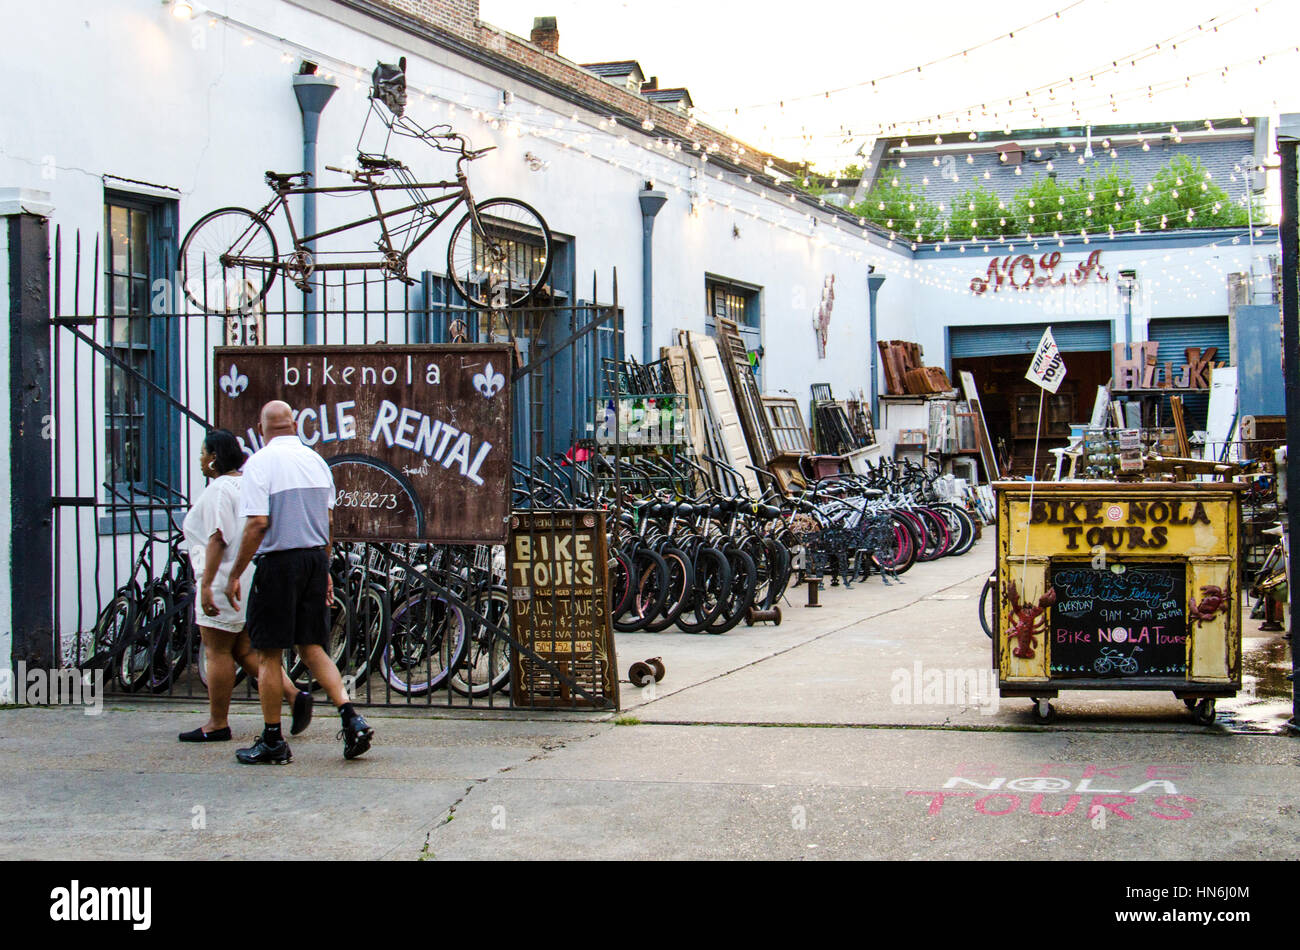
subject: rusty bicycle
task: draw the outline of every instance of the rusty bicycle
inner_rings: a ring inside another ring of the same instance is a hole
[[[351,184],[315,186],[311,172],[265,172],[265,181],[275,195],[259,210],[230,206],[207,213],[192,226],[180,246],[178,267],[185,297],[199,310],[216,314],[247,312],[263,301],[278,275],[290,280],[305,294],[313,293],[312,274],[329,271],[380,271],[386,278],[416,284],[408,269],[411,254],[463,205],[467,210],[451,231],[447,251],[447,275],[467,303],[479,307],[516,307],[531,298],[547,281],[552,263],[552,235],[546,222],[530,204],[511,198],[474,199],[465,166],[496,147],[472,149],[466,139],[446,125],[425,128],[405,114],[405,57],[396,66],[379,63],[372,80],[370,112],[358,141],[357,169],[326,166],[326,170],[350,176]],[[290,198],[311,195],[369,198],[370,215],[306,233],[295,223]],[[441,152],[457,155],[455,180],[421,182],[404,162],[387,154],[392,136],[414,138]],[[317,241],[374,225],[379,231],[373,250],[317,251]],[[360,144],[373,117],[388,131],[380,151],[364,152]],[[271,223],[281,211],[290,236],[290,249],[281,254]],[[394,195],[403,199],[393,206]]]

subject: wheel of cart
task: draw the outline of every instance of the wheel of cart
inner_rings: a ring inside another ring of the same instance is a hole
[[[1056,710],[1049,699],[1032,697],[1030,701],[1034,704],[1031,708],[1035,721],[1042,724],[1050,723],[1054,719]]]
[[[1194,721],[1202,725],[1213,725],[1216,720],[1216,699],[1212,697],[1183,696],[1182,698],[1185,705],[1191,713]]]

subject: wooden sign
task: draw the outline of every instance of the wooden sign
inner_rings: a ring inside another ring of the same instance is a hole
[[[1106,569],[1093,569],[1089,563],[1053,562],[1050,581],[1057,600],[1050,610],[1049,635],[1050,669],[1052,677],[1092,677],[1181,676],[1186,673],[1187,645],[1186,565],[1168,561],[1159,563],[1115,562]]]
[[[426,541],[444,543],[505,543],[509,511],[512,427],[509,347],[503,345],[445,344],[409,346],[335,346],[219,347],[214,351],[215,425],[235,432],[249,453],[263,444],[257,428],[262,405],[279,398],[294,408],[299,437],[329,461],[336,484],[335,537],[339,540]]]
[[[989,292],[996,293],[1004,289],[1014,291],[1083,285],[1089,283],[1105,283],[1110,280],[1101,263],[1102,252],[1094,249],[1085,260],[1077,262],[1073,270],[1067,270],[1068,265],[1063,265],[1061,252],[1049,252],[1036,257],[1029,254],[1011,255],[991,258],[984,275],[973,277],[970,282],[970,290],[974,295],[981,296]]]
[[[1227,365],[1216,361],[1219,348],[1211,346],[1207,348],[1189,347],[1184,349],[1185,364],[1176,373],[1174,362],[1166,361],[1161,369],[1158,360],[1160,350],[1158,341],[1143,341],[1130,344],[1118,343],[1113,344],[1114,377],[1111,386],[1111,390],[1120,391],[1147,389],[1160,389],[1205,390],[1209,388],[1211,370]]]
[[[619,706],[618,672],[610,618],[605,520],[603,511],[517,511],[510,516],[510,535],[507,547],[507,584],[511,596],[511,638],[556,668],[551,670],[521,649],[512,653],[512,702],[517,706]],[[575,682],[587,695],[572,689]]]

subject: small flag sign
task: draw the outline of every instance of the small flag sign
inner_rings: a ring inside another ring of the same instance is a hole
[[[1045,329],[1025,378],[1047,391],[1055,394],[1066,374],[1066,367],[1049,328]]]

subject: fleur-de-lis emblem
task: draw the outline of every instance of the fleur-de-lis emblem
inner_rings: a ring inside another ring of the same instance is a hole
[[[473,386],[486,398],[490,398],[497,394],[505,386],[505,380],[503,375],[495,371],[490,361],[482,373],[475,374],[472,379]]]
[[[227,374],[220,377],[219,385],[223,392],[232,399],[239,397],[247,387],[249,382],[247,376],[239,372],[237,367],[233,362]]]

